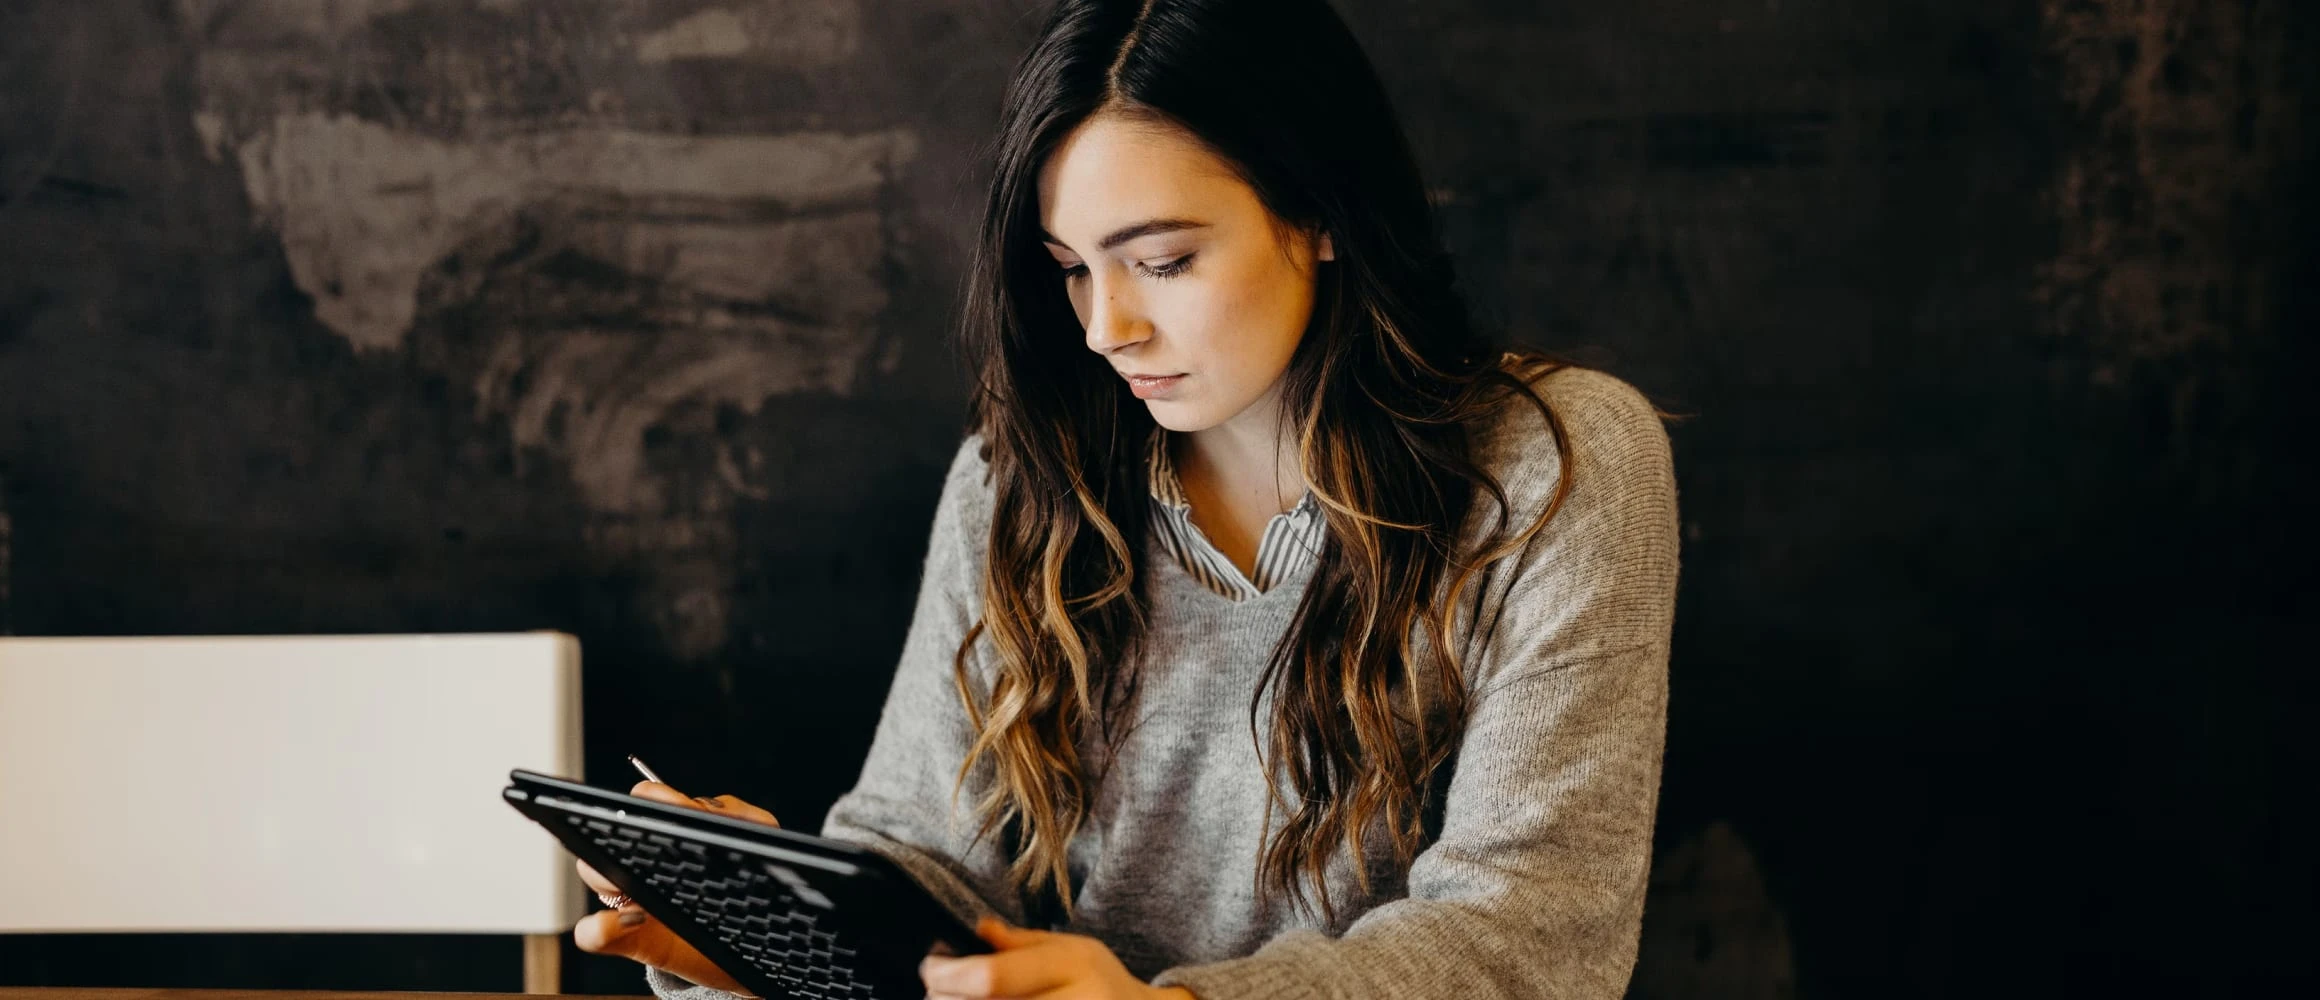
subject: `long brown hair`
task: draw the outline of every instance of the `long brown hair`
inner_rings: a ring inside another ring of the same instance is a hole
[[[1373,69],[1350,32],[1323,0],[1061,0],[1011,80],[960,329],[963,352],[977,371],[973,408],[995,494],[978,620],[956,652],[954,679],[978,735],[958,778],[987,761],[995,778],[977,805],[981,836],[1003,835],[1018,888],[1072,907],[1066,850],[1094,798],[1077,740],[1110,727],[1133,693],[1142,637],[1150,495],[1141,448],[1155,427],[1147,410],[1089,349],[1041,242],[1036,179],[1042,163],[1075,128],[1098,113],[1170,126],[1202,143],[1250,185],[1278,222],[1333,234],[1337,262],[1318,271],[1314,315],[1282,379],[1283,412],[1291,416],[1301,470],[1327,521],[1323,552],[1249,707],[1252,731],[1265,749],[1270,817],[1283,814],[1259,861],[1259,888],[1335,917],[1323,873],[1340,847],[1360,858],[1381,833],[1405,868],[1422,845],[1436,777],[1453,753],[1467,708],[1453,625],[1459,596],[1476,572],[1524,545],[1562,503],[1566,482],[1528,525],[1514,525],[1506,493],[1472,457],[1471,431],[1520,396],[1546,419],[1568,470],[1570,449],[1553,411],[1530,384],[1561,363],[1531,352],[1508,352],[1469,318],[1411,151]],[[1497,517],[1486,545],[1463,547],[1461,535],[1488,496]],[[987,641],[993,671],[974,677],[970,652]]]

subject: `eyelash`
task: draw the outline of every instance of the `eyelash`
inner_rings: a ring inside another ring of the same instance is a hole
[[[1161,279],[1173,278],[1184,274],[1196,254],[1189,254],[1174,261],[1156,268],[1146,268],[1146,272],[1149,276]],[[1085,265],[1076,265],[1062,270],[1066,279],[1073,277],[1083,275],[1087,272]]]

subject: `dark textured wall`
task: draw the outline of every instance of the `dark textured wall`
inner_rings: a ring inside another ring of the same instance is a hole
[[[2311,467],[2299,422],[2314,325],[2313,14],[2296,0],[1513,3],[1340,1],[1401,102],[1480,312],[1524,338],[1607,366],[1691,416],[1675,428],[1686,543],[1660,847],[1637,997],[1962,995],[2122,987],[2219,996],[2253,987],[2293,950],[2314,867],[2290,820],[2312,754],[2289,735],[2307,700]],[[807,826],[852,779],[903,633],[941,469],[960,433],[962,386],[943,340],[1004,75],[1036,24],[1024,3],[917,0],[12,0],[0,9],[0,483],[2,620],[27,635],[565,628],[585,641],[589,770],[614,777],[633,750],[695,790],[740,792]],[[514,942],[426,938],[0,937],[0,983],[514,989]],[[637,993],[634,966],[572,954],[571,989]]]

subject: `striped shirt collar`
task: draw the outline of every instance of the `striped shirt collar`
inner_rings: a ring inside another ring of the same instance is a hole
[[[1317,560],[1326,525],[1317,500],[1309,489],[1295,507],[1269,520],[1259,543],[1253,578],[1242,573],[1191,521],[1190,503],[1174,468],[1168,431],[1155,427],[1147,445],[1147,466],[1156,532],[1171,558],[1203,587],[1235,602],[1269,591],[1276,583],[1299,575]]]

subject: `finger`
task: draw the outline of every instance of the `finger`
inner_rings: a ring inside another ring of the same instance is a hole
[[[667,785],[659,782],[646,780],[637,782],[630,790],[629,795],[673,805],[699,807],[700,802]]]
[[[670,786],[654,781],[640,781],[631,788],[630,795],[670,804],[697,808],[759,822],[778,827],[779,823],[770,812],[731,795],[722,795],[711,797],[695,797],[687,796]]]
[[[575,864],[580,878],[592,891],[602,895],[620,895],[624,892],[608,879],[584,861],[575,860]]]
[[[574,942],[582,952],[632,958],[651,950],[649,938],[657,933],[670,933],[640,908],[633,904],[616,910],[605,910],[588,914],[574,925]]]
[[[1002,951],[1025,947],[1059,936],[1052,933],[1017,927],[994,915],[985,915],[978,920],[975,929],[976,934],[997,949]]]
[[[662,969],[694,983],[731,992],[747,994],[746,989],[675,934],[634,905],[592,913],[575,924],[574,943],[584,952],[621,957]]]
[[[920,963],[921,980],[929,992],[948,992],[974,997],[1006,997],[1029,996],[1070,982],[1081,969],[1063,942],[1051,941],[990,955],[962,957],[928,956]]]
[[[780,825],[772,813],[731,795],[719,795],[707,799],[695,800],[710,808],[725,814],[777,827]]]

